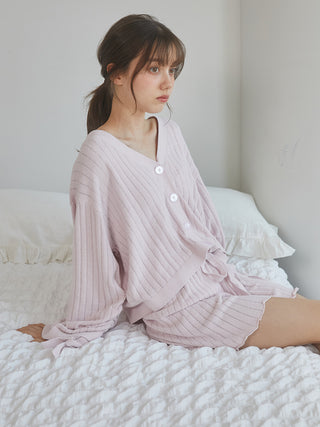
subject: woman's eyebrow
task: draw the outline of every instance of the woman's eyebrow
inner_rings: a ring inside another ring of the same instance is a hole
[[[155,58],[150,61],[151,63],[154,62],[162,62],[160,63],[164,62],[160,59],[162,58]],[[171,65],[173,65],[177,64],[177,60],[176,60],[172,62]]]

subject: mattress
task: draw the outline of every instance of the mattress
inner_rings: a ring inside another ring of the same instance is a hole
[[[78,349],[65,348],[59,358],[55,359],[50,349],[45,349],[29,335],[15,330],[30,323],[53,323],[63,318],[71,283],[71,263],[30,264],[14,264],[9,262],[0,265],[0,362],[1,366],[0,389],[0,426],[104,426],[128,426],[132,427],[161,426],[251,426],[308,425],[320,425],[320,352],[312,345],[262,349],[253,346],[237,351],[230,347],[188,349],[159,342],[148,337],[143,323],[131,325],[127,320],[125,313],[121,313],[117,325],[102,336]],[[228,259],[241,272],[273,280],[293,289],[284,270],[280,268],[276,260],[266,260],[233,256]]]

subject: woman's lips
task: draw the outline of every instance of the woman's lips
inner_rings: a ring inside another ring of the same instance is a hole
[[[167,102],[169,98],[170,97],[158,97],[157,99],[161,101],[162,102]]]

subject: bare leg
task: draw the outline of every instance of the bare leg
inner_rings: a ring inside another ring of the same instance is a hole
[[[306,300],[307,298],[297,293],[296,296],[297,298],[304,299]]]
[[[320,343],[312,343],[312,345],[316,347],[319,351],[320,353]],[[304,297],[299,294],[295,295],[298,297],[296,298],[308,299]]]
[[[268,348],[274,346],[281,347],[310,344],[314,345],[320,350],[317,344],[320,344],[320,300],[314,300],[308,299],[297,294],[297,298],[289,298],[273,297],[265,303],[265,311],[259,325],[259,328],[248,337],[245,343],[240,349],[250,346],[256,346],[260,348]]]
[[[312,343],[312,345],[316,347],[320,353],[320,343]],[[297,293],[296,296],[298,298],[307,299],[307,298]]]

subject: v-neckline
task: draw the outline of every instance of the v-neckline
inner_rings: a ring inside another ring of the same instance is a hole
[[[116,142],[117,146],[118,146],[125,151],[134,155],[136,155],[140,158],[148,161],[154,163],[158,164],[163,162],[162,155],[162,130],[159,117],[155,115],[148,117],[148,119],[155,117],[157,122],[157,131],[156,154],[156,158],[155,160],[132,148],[128,146],[122,141],[113,135],[109,132],[102,129],[96,129],[90,132],[102,132],[110,136],[112,141]]]

